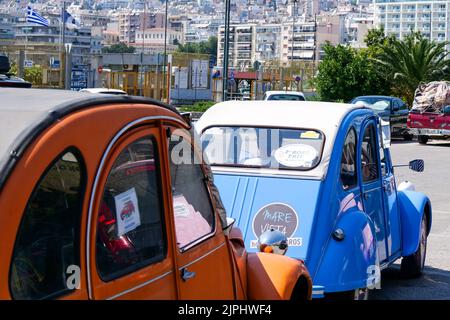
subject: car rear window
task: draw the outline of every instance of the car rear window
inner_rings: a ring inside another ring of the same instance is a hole
[[[273,94],[275,95],[270,95],[267,100],[274,100],[291,101],[305,101],[305,99],[304,97],[300,95],[284,94]]]
[[[325,137],[320,131],[307,129],[264,128],[250,127],[213,127],[204,131],[201,138],[206,161],[213,165],[283,169],[309,170],[317,166],[320,161]]]

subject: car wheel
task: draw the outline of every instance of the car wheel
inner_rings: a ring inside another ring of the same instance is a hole
[[[429,140],[428,136],[420,135],[419,137],[418,135],[418,140],[419,144],[421,144],[425,145],[428,141]]]
[[[417,277],[421,275],[423,271],[425,264],[426,253],[427,243],[427,219],[425,214],[422,219],[421,226],[419,244],[417,251],[413,254],[409,256],[403,257],[401,264],[401,274],[406,277]]]
[[[411,134],[404,134],[403,137],[405,141],[411,141],[413,139],[413,135]]]

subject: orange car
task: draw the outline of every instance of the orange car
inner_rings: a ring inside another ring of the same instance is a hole
[[[241,231],[228,223],[208,167],[204,165],[196,148],[190,124],[173,108],[152,100],[129,96],[95,95],[55,90],[1,88],[0,94],[0,250],[2,257],[0,264],[0,299],[309,299],[311,295],[311,279],[302,262],[285,256],[267,253],[246,254]]]

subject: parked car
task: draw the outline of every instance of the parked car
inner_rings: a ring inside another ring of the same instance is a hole
[[[407,104],[399,98],[390,96],[360,96],[353,99],[350,103],[363,105],[374,110],[384,121],[390,122],[392,136],[402,137],[406,140],[412,140],[413,135],[409,133],[407,126],[407,121],[409,110]]]
[[[407,122],[410,133],[416,135],[417,135],[419,144],[425,144],[431,139],[445,140],[450,138],[450,84],[444,81],[421,84],[416,91],[413,106],[409,114],[408,120]]]
[[[0,299],[290,299],[308,299],[311,294],[311,279],[302,262],[282,255],[261,252],[247,254],[240,231],[227,219],[209,168],[201,159],[200,154],[194,147],[192,126],[173,108],[150,99],[126,96],[90,95],[70,91],[54,90],[1,88],[0,121],[0,233],[2,259],[0,263]],[[275,252],[280,243],[271,241],[273,232],[268,232],[263,244]],[[186,162],[178,161],[185,155],[189,157]]]
[[[124,91],[119,89],[101,88],[87,88],[85,89],[81,89],[80,92],[85,92],[99,94],[106,94],[123,95],[127,95],[127,92]]]
[[[283,101],[288,100],[300,101],[304,101],[306,100],[304,95],[302,92],[292,91],[266,91],[264,95],[263,100],[279,100]]]
[[[7,56],[1,56],[0,54],[0,87],[12,87],[29,88],[33,85],[29,82],[28,82],[21,78],[15,76],[10,73],[10,65],[9,60]]]
[[[196,129],[201,136],[203,150],[212,168],[215,181],[228,214],[236,220],[244,235],[245,245],[254,251],[258,250],[258,237],[267,229],[280,230],[288,238],[289,256],[304,260],[313,280],[313,297],[336,297],[367,298],[369,288],[376,287],[380,280],[380,272],[402,257],[401,272],[407,275],[420,275],[424,267],[427,239],[431,226],[432,213],[430,200],[425,194],[413,191],[413,185],[406,183],[398,184],[395,178],[390,150],[388,125],[380,128],[380,119],[373,110],[355,105],[318,102],[306,102],[300,109],[297,102],[288,101],[282,102],[262,101],[236,102],[217,103],[206,111],[196,124]],[[423,171],[423,160],[415,160],[410,163],[412,170]]]

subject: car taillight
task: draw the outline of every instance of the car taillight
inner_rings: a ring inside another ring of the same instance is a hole
[[[411,120],[410,115],[408,115],[407,120],[407,127],[410,128]]]

